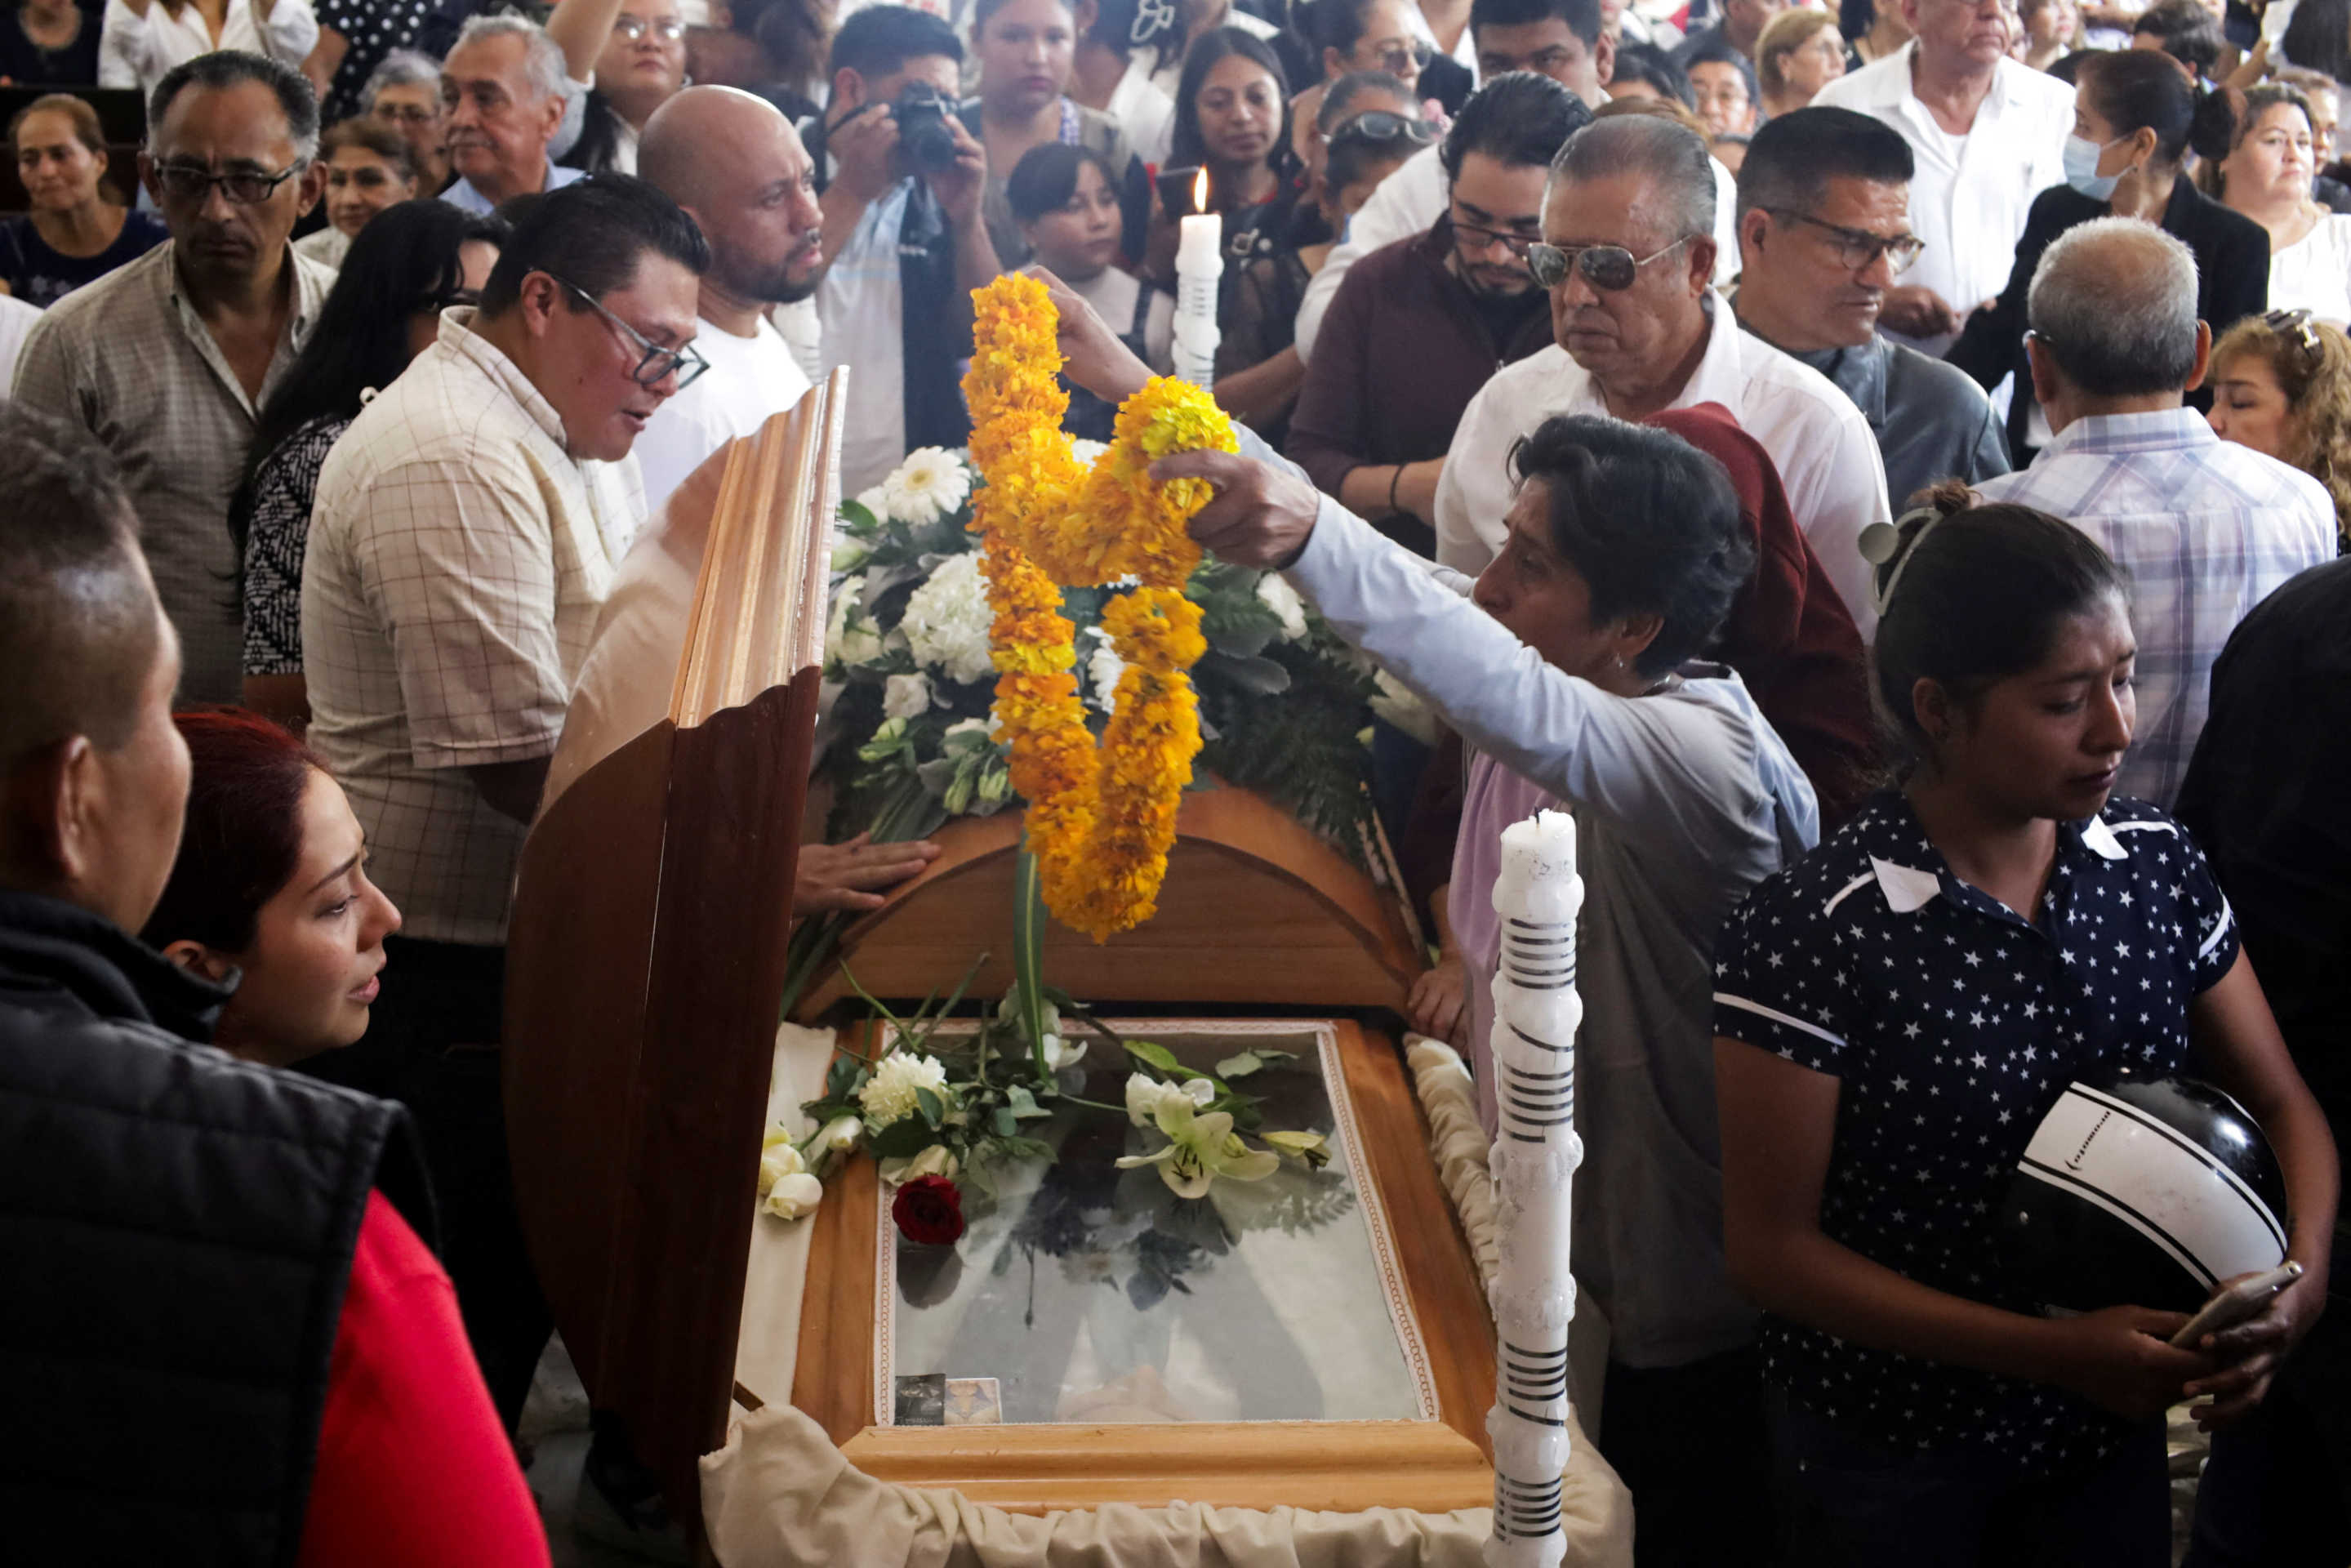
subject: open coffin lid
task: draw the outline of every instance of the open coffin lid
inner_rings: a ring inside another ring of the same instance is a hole
[[[755,1187],[817,707],[846,370],[711,461],[664,510],[664,526],[702,554],[684,618],[684,653],[650,699],[651,727],[588,739],[601,758],[572,774],[576,702],[549,799],[522,855],[508,949],[504,1089],[517,1200],[535,1264],[563,1336],[599,1408],[621,1412],[682,1519],[696,1519],[695,1460],[724,1439],[747,1244],[746,1212]]]

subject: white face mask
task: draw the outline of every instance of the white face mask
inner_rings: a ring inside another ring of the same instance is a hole
[[[2063,162],[2065,178],[2071,187],[2086,197],[2102,202],[2110,200],[2122,174],[2099,175],[2097,166],[2105,150],[2128,138],[2119,137],[2102,144],[2080,136],[2068,134],[2064,149]]]

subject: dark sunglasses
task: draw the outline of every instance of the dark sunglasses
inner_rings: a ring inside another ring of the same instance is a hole
[[[1530,271],[1540,286],[1549,290],[1563,284],[1572,267],[1597,290],[1615,293],[1630,287],[1635,280],[1638,269],[1685,246],[1691,236],[1686,236],[1648,256],[1635,258],[1628,249],[1615,246],[1595,246],[1562,247],[1538,241],[1527,246],[1526,257]]]
[[[1341,140],[1377,146],[1401,139],[1416,146],[1426,146],[1436,140],[1437,129],[1426,121],[1384,110],[1366,110],[1341,121],[1327,138],[1335,146]]]

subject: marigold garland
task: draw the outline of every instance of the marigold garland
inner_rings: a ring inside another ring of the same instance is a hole
[[[1060,426],[1066,413],[1054,308],[1040,282],[1010,274],[975,292],[976,351],[963,387],[976,424],[969,451],[987,485],[975,498],[972,529],[984,537],[997,685],[994,713],[1011,752],[1011,784],[1029,803],[1027,828],[1047,906],[1066,924],[1100,940],[1151,918],[1176,834],[1175,818],[1200,743],[1197,701],[1187,671],[1206,651],[1199,610],[1182,591],[1202,554],[1185,527],[1211,494],[1202,481],[1153,482],[1147,470],[1155,458],[1184,450],[1236,450],[1232,423],[1205,391],[1173,379],[1155,379],[1122,405],[1109,448],[1089,471]],[[1060,612],[1060,589],[1131,578],[1141,583],[1106,606],[1101,624],[1126,665],[1116,689],[1115,710],[1098,747],[1088,731],[1075,676],[1074,627]]]

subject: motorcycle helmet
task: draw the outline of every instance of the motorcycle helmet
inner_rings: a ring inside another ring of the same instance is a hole
[[[2192,1313],[2231,1276],[2277,1268],[2286,1253],[2284,1184],[2278,1162],[2256,1123],[2231,1095],[2187,1077],[2151,1078],[2125,1071],[2098,1083],[2072,1082],[2033,1133],[2012,1182],[2001,1225],[2011,1265],[2045,1311],[2088,1312],[2123,1303]]]

